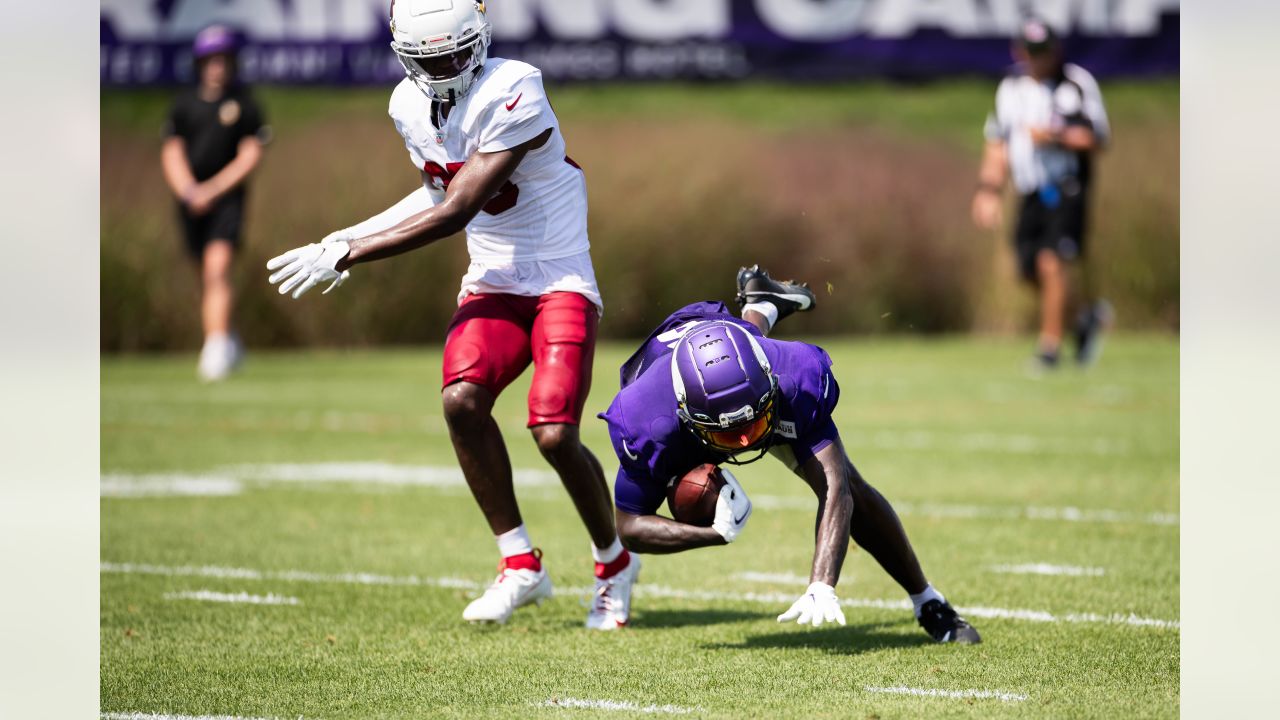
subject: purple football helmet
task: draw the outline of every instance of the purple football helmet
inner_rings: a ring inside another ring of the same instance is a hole
[[[231,54],[237,52],[239,48],[238,39],[235,32],[229,27],[221,25],[211,25],[201,30],[195,37],[193,44],[193,56],[197,61],[216,54]]]
[[[671,364],[672,380],[677,401],[679,417],[704,444],[728,456],[726,462],[744,464],[758,460],[767,450],[778,423],[776,404],[777,382],[765,353],[753,335],[735,324],[721,321],[709,321],[697,324],[686,332],[675,345]],[[736,457],[755,450],[754,456],[744,460]]]

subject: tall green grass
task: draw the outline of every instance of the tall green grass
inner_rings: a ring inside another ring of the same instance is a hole
[[[819,290],[821,309],[791,325],[793,333],[1011,332],[1030,320],[1031,300],[1015,281],[1007,233],[985,234],[971,227],[968,210],[981,143],[981,126],[995,88],[985,81],[960,81],[919,86],[868,84],[814,86],[742,85],[574,86],[550,90],[573,156],[587,171],[594,261],[607,306],[601,333],[613,337],[642,335],[671,309],[696,298],[730,298],[733,272],[741,265],[758,261],[778,274],[808,280]],[[418,177],[385,113],[387,90],[261,89],[276,135],[254,181],[238,275],[240,331],[254,345],[414,343],[441,340],[467,256],[461,237],[383,264],[358,267],[350,284],[326,298],[282,299],[266,284],[265,259],[379,211],[414,187]],[[173,204],[159,175],[157,146],[168,96],[151,91],[102,94],[102,345],[105,350],[179,349],[198,343],[198,275],[183,256]],[[1104,86],[1116,138],[1101,159],[1090,248],[1092,280],[1117,306],[1122,326],[1172,329],[1178,319],[1179,231],[1178,85],[1164,82]]]

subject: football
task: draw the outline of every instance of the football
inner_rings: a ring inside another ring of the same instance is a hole
[[[702,527],[710,527],[714,519],[717,500],[721,489],[726,483],[720,468],[712,463],[705,463],[691,470],[668,486],[668,505],[674,519],[679,522]]]

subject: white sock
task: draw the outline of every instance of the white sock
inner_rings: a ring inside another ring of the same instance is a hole
[[[768,325],[768,330],[771,330],[778,320],[778,308],[771,303],[767,302],[756,302],[746,304],[743,308],[744,315],[748,311],[754,311],[761,314],[766,318]]]
[[[944,603],[946,602],[944,596],[937,591],[931,584],[927,584],[926,588],[918,594],[910,594],[909,596],[913,604],[915,617],[919,618],[923,605],[932,600],[937,600]]]
[[[619,539],[615,537],[613,543],[607,548],[600,548],[596,547],[592,543],[592,554],[595,562],[607,564],[617,559],[622,553],[624,549]]]
[[[499,535],[495,536],[501,556],[504,558],[533,552],[533,547],[524,523],[515,528]]]

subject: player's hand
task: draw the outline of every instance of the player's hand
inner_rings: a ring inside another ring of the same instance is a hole
[[[843,626],[846,621],[833,587],[821,582],[812,582],[802,596],[784,613],[778,616],[778,622],[787,622],[794,620],[800,624],[810,624],[816,628],[826,622],[836,622]]]
[[[199,217],[208,213],[212,208],[216,200],[216,193],[209,187],[208,183],[197,183],[189,188],[183,196],[183,201],[190,213],[194,216]]]
[[[1028,130],[1034,144],[1039,145],[1045,145],[1057,143],[1059,139],[1059,134],[1050,129],[1045,127],[1033,127]]]
[[[284,294],[294,290],[292,297],[296,299],[316,285],[326,282],[331,283],[322,293],[327,293],[339,286],[349,277],[349,271],[338,271],[335,266],[350,253],[350,249],[346,240],[326,243],[314,243],[291,250],[268,261],[267,270],[278,270],[269,277],[269,282],[273,284],[280,282],[279,293]]]
[[[752,511],[752,505],[747,495],[739,483],[732,475],[726,473],[722,475],[726,483],[721,489],[717,500],[715,516],[711,526],[729,543],[733,542],[745,527]]]
[[[1000,194],[992,189],[984,187],[978,190],[974,197],[972,205],[972,213],[973,221],[980,229],[991,230],[997,227],[1002,221],[1003,207],[1003,200]]]
[[[344,242],[349,242],[357,238],[350,230],[350,228],[345,228],[330,233],[319,242],[323,245]]]

